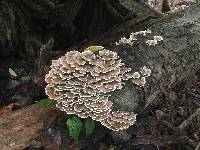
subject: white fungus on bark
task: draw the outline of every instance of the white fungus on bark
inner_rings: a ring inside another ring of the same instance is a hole
[[[142,35],[143,37],[147,35],[147,34],[151,34],[151,30],[149,29],[147,29],[147,30],[135,32],[136,33],[131,33],[129,37],[129,38],[124,37],[119,40],[119,41],[114,44],[119,45],[127,44],[132,46],[134,42],[138,40],[137,37],[138,35]],[[157,44],[159,44],[157,43],[163,40],[163,37],[161,36],[154,36],[153,39],[148,39],[144,42],[149,46],[153,46]]]
[[[102,125],[106,126],[108,128],[116,131],[126,129],[131,125],[135,123],[136,119],[136,115],[132,112],[122,112],[118,111],[116,112],[112,111],[112,107],[113,103],[109,101],[109,97],[112,91],[118,90],[122,88],[124,84],[122,80],[128,80],[132,81],[136,85],[142,86],[146,83],[145,78],[150,75],[151,71],[144,66],[140,72],[131,72],[131,68],[127,68],[117,54],[117,53],[106,49],[101,46],[99,51],[95,52],[89,51],[80,52],[76,51],[71,51],[61,57],[57,60],[52,60],[51,69],[44,79],[47,83],[45,90],[50,99],[53,99],[57,101],[56,107],[58,107],[62,111],[64,111],[68,114],[74,114],[82,118],[91,117],[93,120],[100,121]]]

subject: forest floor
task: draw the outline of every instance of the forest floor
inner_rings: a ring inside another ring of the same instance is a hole
[[[45,131],[41,131],[40,136],[38,140],[46,144],[38,146],[33,145],[26,148],[26,150],[47,149],[59,149],[67,146],[69,150],[77,149],[90,150],[96,149],[101,150],[135,149],[157,150],[157,149],[172,150],[176,149],[183,150],[196,150],[200,149],[200,130],[199,126],[200,102],[200,76],[197,75],[195,83],[189,78],[185,85],[180,85],[180,89],[175,92],[168,93],[169,96],[164,99],[162,104],[153,110],[152,113],[147,116],[142,116],[137,118],[137,123],[128,129],[128,131],[113,132],[109,130],[97,123],[93,133],[87,138],[82,135],[81,136],[79,145],[78,146],[69,135],[68,131],[65,125],[65,123],[68,117],[65,113],[61,113],[59,118],[55,119],[48,127]],[[16,60],[8,60],[2,64],[0,72],[3,77],[0,81],[1,86],[0,93],[0,115],[15,111],[33,104],[42,99],[47,98],[44,92],[45,84],[43,80],[30,74],[32,73],[31,66],[25,62]],[[199,130],[195,130],[196,127]]]

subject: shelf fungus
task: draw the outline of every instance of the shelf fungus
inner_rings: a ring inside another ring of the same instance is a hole
[[[116,112],[112,111],[114,112],[109,113],[108,117],[105,119],[101,121],[101,124],[112,130],[116,131],[126,129],[130,126],[134,124],[136,120],[136,114],[135,114],[132,112],[122,112],[118,111]]]
[[[50,99],[53,99],[57,101],[56,107],[68,114],[74,114],[82,118],[91,117],[93,120],[100,121],[102,125],[106,126],[106,127],[115,131],[126,129],[130,126],[134,124],[136,120],[136,115],[132,112],[113,111],[112,108],[113,103],[109,101],[109,97],[112,93],[112,91],[119,90],[124,86],[123,80],[128,80],[132,82],[137,85],[142,86],[146,83],[145,78],[150,75],[151,71],[144,66],[140,72],[132,72],[131,68],[127,68],[117,54],[117,53],[106,49],[102,47],[100,47],[99,51],[91,51],[87,50],[83,52],[73,51],[68,52],[57,60],[52,60],[51,68],[48,74],[46,75],[45,80],[47,83],[45,90]]]

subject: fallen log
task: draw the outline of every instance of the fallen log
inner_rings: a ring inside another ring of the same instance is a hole
[[[117,52],[122,59],[126,66],[132,68],[133,71],[139,71],[142,66],[146,66],[152,70],[152,74],[147,80],[147,84],[143,87],[136,86],[129,82],[127,82],[121,90],[114,91],[109,99],[114,103],[113,108],[115,110],[132,111],[136,113],[139,113],[144,116],[151,112],[154,108],[158,106],[163,102],[164,98],[168,96],[169,91],[178,91],[188,78],[193,78],[200,68],[200,53],[199,46],[200,44],[198,40],[200,36],[199,31],[200,17],[200,9],[199,4],[190,7],[186,10],[173,14],[169,16],[165,16],[159,20],[155,22],[150,24],[145,23],[149,21],[148,17],[140,22],[133,21],[132,24],[128,21],[128,26],[126,29],[130,31],[130,27],[135,26],[133,25],[139,26],[138,24],[151,30],[152,34],[148,35],[146,39],[153,39],[154,36],[162,36],[164,40],[156,45],[154,46],[150,46],[145,43],[146,42],[141,36],[136,42],[131,45],[107,46],[108,49],[112,50]],[[115,30],[111,29],[111,33],[107,34],[104,38],[100,40],[102,44],[108,45],[107,40],[112,44],[116,41],[117,37],[119,40],[119,33]],[[94,44],[98,44],[98,37],[97,40],[93,40]],[[123,30],[126,33],[125,29],[121,29],[120,34]],[[84,46],[83,46],[78,50],[82,50]]]
[[[153,110],[155,105],[157,106],[162,103],[164,99],[168,94],[169,91],[179,91],[181,87],[185,82],[189,78],[194,78],[199,74],[196,74],[200,68],[200,44],[199,40],[200,36],[200,5],[194,5],[186,10],[170,16],[165,17],[153,24],[145,27],[152,31],[152,36],[147,36],[147,39],[153,39],[153,36],[158,36],[158,35],[163,37],[163,41],[154,46],[148,46],[145,42],[141,36],[133,45],[127,45],[113,46],[112,50],[117,52],[127,66],[132,68],[133,71],[139,71],[141,66],[145,66],[149,67],[152,71],[151,77],[147,78],[147,82],[145,86],[141,88],[129,83],[125,84],[124,88],[114,93],[109,99],[115,103],[115,109],[125,110],[128,111],[141,112],[142,108],[139,107],[138,103],[145,103],[145,108],[143,111],[143,115],[147,114]],[[106,41],[106,38],[103,40]]]
[[[113,28],[106,34],[97,38],[92,41],[81,46],[78,50],[82,51],[84,47],[88,46],[92,43],[95,45],[102,45],[111,50],[116,51],[126,66],[132,68],[133,71],[139,71],[141,67],[146,66],[152,70],[151,76],[147,80],[147,84],[143,87],[136,86],[129,82],[126,82],[122,89],[114,91],[109,99],[114,103],[113,108],[115,110],[132,111],[136,113],[143,111],[143,115],[148,114],[156,106],[167,96],[169,91],[178,91],[188,78],[192,77],[193,79],[200,68],[200,58],[199,41],[200,33],[199,35],[200,13],[200,4],[194,5],[183,11],[162,17],[156,21],[152,21],[150,15],[140,20],[136,20],[128,21],[128,24],[124,26],[120,25]],[[113,45],[122,35],[136,31],[140,26],[144,29],[150,29],[152,33],[145,38],[141,37],[131,45],[130,44],[122,45]],[[154,46],[146,44],[146,40],[152,40],[156,36],[163,36],[163,41]],[[137,26],[132,30],[130,28],[134,26]],[[45,58],[41,59],[45,61]],[[145,104],[145,109],[143,109]]]

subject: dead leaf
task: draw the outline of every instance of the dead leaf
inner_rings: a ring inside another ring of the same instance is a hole
[[[5,114],[3,113],[8,113],[12,111],[13,107],[14,107],[18,104],[13,103],[7,106],[4,106],[4,107],[0,109],[0,115]]]
[[[11,68],[9,68],[9,72],[11,76],[17,77],[18,76],[15,71]]]

